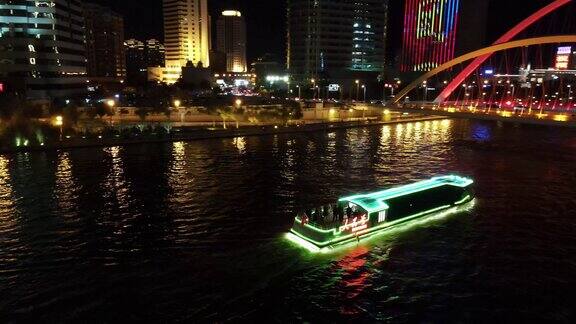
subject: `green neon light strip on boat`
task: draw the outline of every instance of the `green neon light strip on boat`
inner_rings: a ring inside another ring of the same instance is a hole
[[[409,216],[395,221],[381,224],[358,233],[349,234],[345,236],[339,237],[326,242],[319,242],[312,239],[306,237],[296,232],[292,231],[290,232],[305,240],[314,244],[319,247],[323,247],[327,246],[344,241],[352,239],[352,240],[362,236],[368,233],[370,233],[412,220],[413,219],[421,216],[443,210],[451,207],[451,205],[447,205],[436,208]]]
[[[444,177],[437,177],[427,180],[404,186],[388,189],[374,193],[355,195],[339,199],[339,202],[351,202],[367,210],[369,213],[381,211],[389,208],[389,206],[383,201],[406,195],[446,185],[454,186],[463,188],[473,184],[473,180],[458,176],[446,176]],[[375,200],[369,204],[364,200]]]
[[[466,196],[466,197],[461,200],[454,203],[455,205],[459,205],[466,202],[467,201],[472,197],[469,195]]]
[[[381,229],[386,228],[386,231],[373,231],[359,236],[365,241],[400,229],[406,227],[411,227],[426,223],[434,220],[443,218],[456,213],[466,210],[470,210],[475,204],[476,199],[472,199],[468,204],[457,207],[450,208],[438,213],[432,214],[435,211],[429,211],[430,217],[418,218],[423,215],[417,214],[408,218],[404,218],[395,222],[387,223],[387,227],[378,228]],[[329,253],[341,248],[345,248],[349,245],[355,243],[355,236],[351,239],[347,239],[329,246],[320,247],[310,242],[314,240],[307,239],[294,232],[290,232],[285,235],[286,239],[294,243],[308,251],[314,253]]]

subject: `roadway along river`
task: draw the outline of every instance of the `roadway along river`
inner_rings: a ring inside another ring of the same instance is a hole
[[[327,322],[376,321],[393,322],[551,322],[568,322],[576,316],[576,191],[576,130],[566,129],[502,126],[489,123],[445,120],[314,133],[83,149],[66,152],[32,153],[0,156],[0,322],[27,322],[206,321]],[[382,188],[447,173],[458,173],[476,178],[478,199],[473,210],[411,227],[328,255],[313,255],[282,239],[298,207],[328,203],[342,195]]]

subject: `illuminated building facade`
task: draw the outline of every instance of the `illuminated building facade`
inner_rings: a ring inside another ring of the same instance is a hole
[[[0,77],[22,85],[28,97],[33,98],[50,98],[67,96],[86,92],[86,71],[84,21],[82,10],[82,3],[78,0],[56,0],[50,1],[23,0],[19,1],[0,1]]]
[[[241,73],[247,71],[246,48],[246,24],[244,19],[239,11],[231,10],[223,11],[217,22],[216,46],[218,51],[226,54],[226,66],[227,72]]]
[[[406,0],[405,5],[403,45],[403,50],[401,68],[401,72],[422,72],[429,71],[458,56],[482,47],[485,41],[487,12],[489,2],[485,0]]]
[[[119,81],[125,79],[126,75],[126,58],[124,44],[124,20],[122,16],[112,11],[108,8],[98,5],[85,2],[84,8],[86,35],[87,71],[89,79],[115,80]]]
[[[572,66],[572,57],[573,55],[572,46],[562,46],[557,48],[557,52],[555,60],[555,69],[560,70],[567,70],[571,68]]]
[[[204,67],[208,67],[210,64],[209,58],[210,42],[210,27],[207,0],[163,0],[165,37],[166,61],[167,66],[181,67],[185,66],[189,60],[195,65],[201,62]]]
[[[358,72],[374,72],[379,73],[383,71],[385,60],[385,44],[386,40],[388,0],[288,0],[288,45],[287,62],[289,70],[293,78],[301,80],[316,78],[326,75],[333,77],[338,75],[351,77]]]

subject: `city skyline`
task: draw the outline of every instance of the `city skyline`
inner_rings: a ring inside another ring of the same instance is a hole
[[[209,2],[209,11],[211,16],[218,17],[223,10],[240,10],[246,19],[248,40],[247,52],[248,62],[254,62],[258,57],[268,53],[274,54],[282,62],[286,62],[286,1],[246,0],[223,0]],[[162,10],[162,0],[154,0],[148,1],[146,6],[142,8],[140,0],[125,0],[121,1],[107,0],[92,0],[92,2],[108,6],[124,16],[126,28],[126,39],[135,38],[141,40],[153,38],[163,42],[164,38]],[[487,32],[487,41],[494,40],[507,30],[538,8],[551,2],[547,0],[535,0],[528,2],[521,0],[500,1],[491,0],[489,10],[493,13],[496,6],[502,11],[507,13],[507,20],[494,20],[489,17],[490,22]],[[393,0],[389,4],[389,20],[387,46],[387,61],[395,60],[401,48],[402,40],[404,1]],[[214,18],[212,28],[216,28]],[[146,21],[145,25],[139,22]],[[135,6],[139,10],[134,10]]]

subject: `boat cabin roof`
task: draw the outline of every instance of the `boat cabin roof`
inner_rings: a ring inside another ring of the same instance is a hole
[[[359,206],[366,210],[368,212],[376,212],[389,209],[389,206],[386,201],[393,198],[447,185],[459,187],[466,187],[472,184],[473,180],[463,177],[453,175],[449,176],[436,177],[423,181],[403,186],[392,188],[377,192],[346,197],[339,199],[339,202],[350,202]]]

